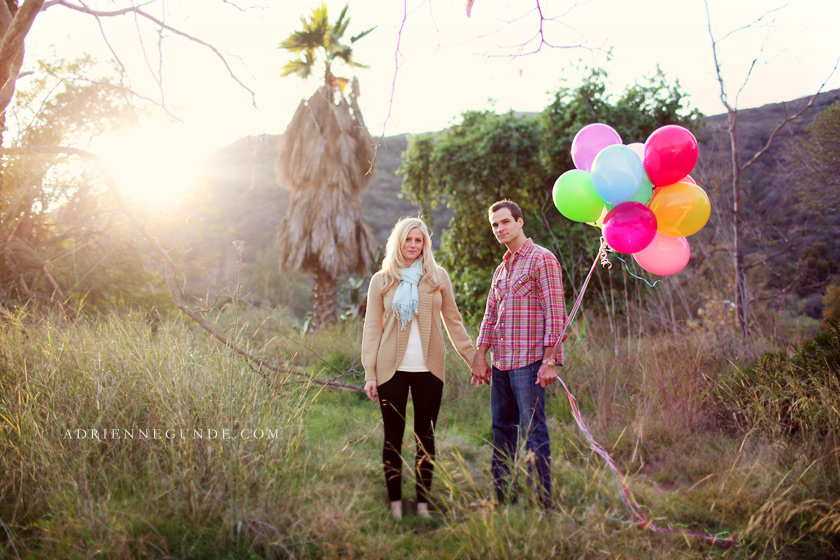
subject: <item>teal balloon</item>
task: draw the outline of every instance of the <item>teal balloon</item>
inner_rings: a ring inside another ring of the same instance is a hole
[[[637,154],[629,147],[619,144],[609,146],[600,151],[593,162],[591,173],[593,185],[598,195],[607,203],[614,204],[630,200],[636,193],[645,175],[645,169]]]
[[[593,222],[599,218],[605,206],[605,202],[597,193],[594,188],[590,172],[576,169],[567,171],[560,176],[554,184],[552,193],[555,206],[561,214],[572,221],[581,222]]]

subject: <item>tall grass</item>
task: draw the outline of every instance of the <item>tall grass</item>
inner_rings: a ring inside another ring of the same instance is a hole
[[[199,336],[179,320],[150,324],[140,315],[123,318],[106,316],[65,323],[56,320],[7,317],[1,327],[3,340],[0,367],[2,393],[2,517],[11,535],[9,547],[53,557],[124,553],[137,556],[177,553],[194,556],[236,546],[235,532],[242,522],[259,522],[272,529],[271,540],[288,541],[284,521],[297,519],[300,455],[304,432],[303,419],[316,395],[296,385],[274,390],[226,350]]]
[[[490,503],[489,389],[470,386],[468,368],[451,348],[447,357],[447,380],[439,423],[432,522],[410,515],[401,524],[389,518],[381,464],[382,431],[378,408],[360,393],[328,392],[299,378],[264,378],[224,347],[179,317],[151,318],[140,313],[84,317],[72,322],[22,313],[2,316],[0,331],[0,554],[12,558],[444,558],[764,558],[809,558],[838,552],[838,446],[824,437],[833,430],[838,398],[829,389],[819,394],[821,410],[804,409],[808,430],[768,430],[770,414],[739,417],[739,425],[724,421],[736,387],[757,387],[736,381],[741,372],[717,360],[709,338],[673,335],[621,341],[605,349],[597,332],[608,327],[588,317],[588,332],[577,331],[568,341],[566,365],[560,373],[572,391],[593,437],[611,453],[636,501],[663,527],[672,525],[678,536],[645,531],[630,522],[616,481],[573,421],[567,397],[556,384],[549,390],[548,413],[552,438],[555,512],[533,507],[527,487],[527,458],[522,454],[514,469],[524,487],[518,504],[495,508]],[[359,360],[360,325],[351,321],[315,335],[297,333],[277,317],[266,317],[230,307],[217,314],[213,325],[252,352],[327,377],[361,385],[363,376]],[[724,549],[687,535],[690,531],[735,532],[744,536],[740,547]],[[409,514],[414,511],[411,432],[405,436],[404,496]]]

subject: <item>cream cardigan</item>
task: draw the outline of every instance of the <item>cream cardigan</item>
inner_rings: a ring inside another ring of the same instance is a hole
[[[418,322],[424,358],[429,371],[445,382],[444,367],[445,349],[441,326],[441,317],[444,321],[451,343],[469,366],[475,354],[475,348],[465,328],[459,311],[456,305],[450,279],[444,268],[438,267],[437,274],[440,288],[433,287],[428,275],[423,276],[418,284],[419,302],[419,313],[413,320]],[[393,299],[397,284],[393,285],[383,293],[386,274],[380,270],[372,278],[369,286],[361,356],[366,381],[375,380],[380,386],[392,378],[404,355],[410,332],[410,326],[402,331],[392,308]]]

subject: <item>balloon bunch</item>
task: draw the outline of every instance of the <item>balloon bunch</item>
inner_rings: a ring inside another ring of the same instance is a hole
[[[571,149],[572,159],[576,169],[564,172],[556,181],[553,188],[553,202],[562,215],[573,221],[589,223],[602,229],[604,240],[615,251],[632,255],[642,268],[656,275],[673,275],[685,267],[690,257],[690,247],[686,238],[700,230],[709,219],[711,208],[707,194],[689,175],[697,161],[699,153],[698,144],[691,132],[679,125],[666,125],[655,130],[644,143],[623,144],[619,134],[610,125],[594,123],[583,127],[574,137]]]

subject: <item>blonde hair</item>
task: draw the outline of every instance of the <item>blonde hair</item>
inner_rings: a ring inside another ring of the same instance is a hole
[[[393,228],[386,243],[385,254],[381,268],[385,273],[384,289],[386,290],[394,284],[398,284],[402,281],[400,269],[408,267],[402,253],[402,248],[411,230],[417,227],[421,232],[424,239],[423,249],[420,255],[424,277],[428,277],[434,287],[438,287],[437,266],[432,249],[429,229],[422,219],[415,217],[408,217],[399,219]]]

